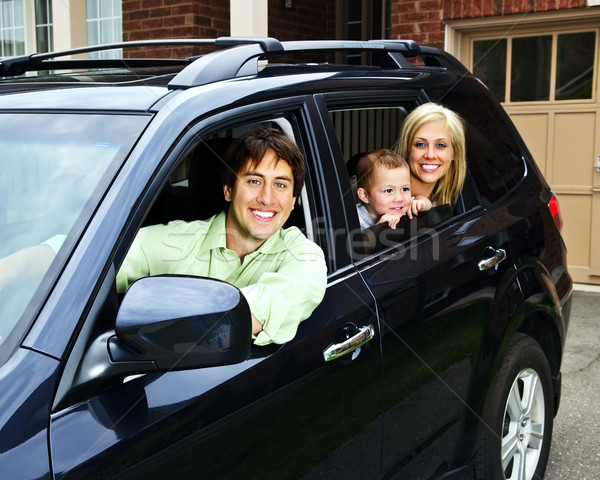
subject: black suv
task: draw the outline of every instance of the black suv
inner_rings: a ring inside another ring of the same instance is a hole
[[[557,202],[507,115],[483,84],[447,53],[409,41],[309,42],[225,38],[109,45],[2,60],[0,68],[0,258],[62,236],[56,258],[42,276],[24,274],[0,291],[0,470],[3,479],[107,478],[400,478],[405,479],[538,478],[544,474],[561,387],[561,362],[571,304],[572,282],[567,270]],[[223,191],[214,170],[231,141],[257,125],[274,127],[292,136],[306,158],[307,179],[290,221],[323,249],[329,271],[326,297],[291,340],[283,345],[253,346],[247,336],[249,315],[237,288],[212,279],[188,278],[205,293],[191,297],[172,275],[138,283],[122,299],[115,289],[115,276],[137,232],[144,225],[210,217],[224,208]],[[394,147],[404,118],[417,105],[433,101],[457,111],[465,120],[468,172],[457,206],[439,205],[391,229],[383,225],[360,231],[353,178],[356,157],[369,150]],[[160,45],[212,50],[190,58],[64,58],[68,55]],[[227,348],[216,342],[198,342],[197,333],[205,324],[227,317],[231,342]],[[168,325],[159,339],[149,334],[157,324]],[[180,363],[183,344],[189,355]]]

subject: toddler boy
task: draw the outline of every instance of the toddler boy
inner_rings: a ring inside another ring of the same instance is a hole
[[[393,230],[405,213],[410,218],[419,211],[429,210],[431,206],[431,201],[424,197],[415,198],[411,197],[410,174],[410,169],[404,158],[389,149],[380,149],[366,154],[359,160],[356,171],[358,187],[357,194],[362,203],[356,204],[362,230],[386,221]]]

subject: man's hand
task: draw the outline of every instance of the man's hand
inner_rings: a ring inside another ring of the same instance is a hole
[[[252,316],[252,333],[253,335],[257,335],[259,333],[263,330],[263,326],[262,323],[259,322],[253,314]]]

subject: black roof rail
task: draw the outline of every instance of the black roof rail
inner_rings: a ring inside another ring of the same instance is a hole
[[[5,58],[0,61],[0,77],[23,75],[26,71],[92,68],[136,68],[163,66],[185,66],[169,84],[169,88],[186,88],[258,73],[258,61],[272,59],[285,53],[334,52],[370,52],[377,58],[379,67],[386,69],[399,69],[415,67],[408,59],[419,56],[426,66],[446,68],[465,74],[467,69],[451,55],[439,49],[422,46],[412,40],[391,40],[387,39],[362,41],[339,40],[282,42],[270,37],[220,37],[215,39],[179,39],[132,41],[83,47],[60,51]],[[55,60],[61,57],[111,50],[141,47],[157,47],[159,46],[212,46],[223,49],[205,55],[180,59],[164,58],[78,59]]]
[[[88,53],[120,49],[143,47],[176,46],[212,46],[228,48],[234,46],[248,44],[259,44],[265,52],[273,52],[283,50],[280,42],[272,38],[225,37],[214,39],[175,39],[135,41],[106,44],[74,48],[68,50],[3,58],[0,62],[0,76],[16,76],[21,75],[28,71],[88,68],[138,67],[186,65],[194,61],[196,57],[184,59],[171,59],[167,58],[155,59],[108,59],[104,58],[96,59],[78,59],[54,60],[57,58]]]
[[[330,52],[369,52],[377,56],[379,67],[394,69],[415,67],[407,58],[421,57],[425,65],[450,69],[463,73],[467,72],[466,68],[449,54],[439,49],[421,46],[413,40],[380,40],[358,41],[329,40],[323,41],[301,41],[279,42],[274,39],[266,39],[254,38],[238,39],[222,37],[217,40],[217,45],[238,47],[206,54],[184,69],[169,83],[169,88],[186,88],[258,73],[258,61],[272,59],[284,53]],[[270,44],[271,40],[276,47]]]

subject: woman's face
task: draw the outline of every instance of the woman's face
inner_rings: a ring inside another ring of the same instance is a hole
[[[416,182],[429,190],[429,193],[423,192],[427,197],[431,193],[437,181],[443,177],[450,167],[453,160],[453,147],[450,138],[450,133],[444,122],[440,121],[431,121],[422,125],[416,132],[412,140],[409,156],[409,164],[413,178]]]

